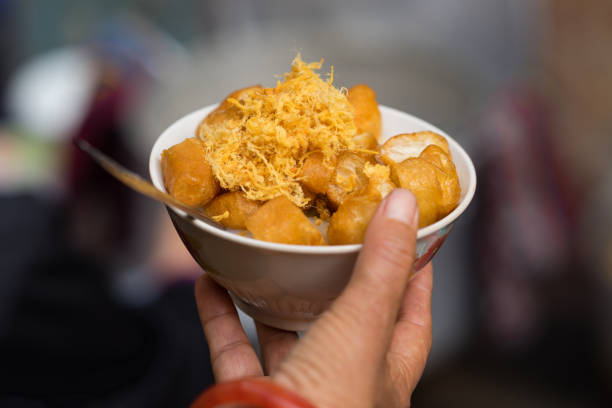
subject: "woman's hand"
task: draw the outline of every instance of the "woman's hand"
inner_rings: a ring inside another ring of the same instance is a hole
[[[218,383],[245,377],[269,375],[271,380],[301,395],[318,407],[405,407],[409,405],[411,395],[422,374],[431,346],[431,310],[432,268],[429,264],[411,281],[411,272],[414,261],[418,213],[414,196],[408,190],[396,189],[380,205],[370,224],[351,279],[344,291],[325,313],[317,320],[299,342],[295,333],[256,324],[263,361],[262,367],[239,321],[236,310],[226,291],[204,275],[196,282],[196,299],[201,320],[209,346],[213,371]]]

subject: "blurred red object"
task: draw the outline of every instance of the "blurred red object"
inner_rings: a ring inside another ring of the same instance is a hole
[[[203,393],[192,403],[191,408],[211,408],[229,406],[244,406],[256,408],[316,408],[300,396],[267,379],[259,378],[249,378],[218,384],[213,386]]]

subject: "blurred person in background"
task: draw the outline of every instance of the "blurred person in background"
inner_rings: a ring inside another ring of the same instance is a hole
[[[448,131],[474,158],[479,171],[478,208],[467,212],[437,257],[433,299],[434,341],[430,364],[413,399],[417,406],[604,406],[609,400],[604,383],[610,379],[612,332],[610,325],[610,228],[604,228],[612,195],[610,184],[610,89],[606,45],[611,42],[609,2],[474,0],[353,1],[293,3],[234,1],[184,1],[169,7],[163,2],[4,1],[0,1],[3,36],[0,84],[5,84],[4,121],[0,127],[0,359],[3,363],[0,402],[79,406],[86,405],[181,406],[213,381],[191,287],[200,272],[183,247],[160,207],[124,189],[72,148],[71,139],[82,136],[142,175],[153,140],[178,117],[224,97],[229,91],[267,80],[284,71],[297,49],[308,59],[327,58],[343,86],[366,82],[376,89],[380,103],[416,114]],[[42,84],[60,87],[41,87],[27,73],[32,62],[59,55],[66,46],[79,48],[59,59],[59,65],[42,64]],[[243,319],[252,342],[255,338],[252,322]],[[30,87],[16,93],[20,76]]]
[[[97,26],[81,43],[53,49],[34,57],[11,77],[4,99],[9,115],[2,126],[0,161],[0,232],[0,272],[0,406],[185,406],[212,380],[205,346],[195,307],[192,282],[180,283],[180,276],[169,273],[180,268],[180,263],[166,264],[157,261],[155,268],[168,268],[166,281],[156,280],[149,259],[153,242],[143,225],[160,212],[154,204],[137,196],[106,174],[72,145],[73,139],[85,139],[133,168],[141,163],[128,149],[130,134],[125,128],[124,121],[138,92],[152,80],[144,57],[159,43],[134,21],[119,18],[109,20]],[[12,3],[12,16],[25,11]],[[190,274],[194,276],[196,271],[192,263]],[[156,261],[163,252],[156,251]]]
[[[598,390],[605,390],[610,378],[609,306],[610,282],[605,259],[610,256],[602,226],[593,217],[593,210],[601,216],[602,203],[594,204],[593,197],[610,202],[610,197],[601,197],[610,182],[610,143],[611,121],[607,113],[612,102],[612,85],[606,48],[612,37],[612,5],[605,1],[595,1],[585,4],[569,1],[547,1],[542,3],[543,11],[539,46],[532,71],[493,94],[483,117],[483,136],[479,154],[479,219],[486,222],[476,223],[474,248],[477,261],[479,314],[482,322],[476,346],[483,371],[495,370],[511,378],[533,381],[538,390],[524,391],[550,406],[597,406],[610,404],[610,392],[598,394]],[[562,389],[565,401],[555,401],[554,395]],[[514,389],[507,389],[507,395],[514,394]]]

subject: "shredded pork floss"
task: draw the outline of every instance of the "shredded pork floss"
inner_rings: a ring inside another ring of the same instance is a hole
[[[198,135],[205,145],[207,158],[221,186],[232,191],[243,190],[249,199],[266,201],[283,195],[299,207],[304,207],[309,203],[299,183],[299,171],[306,157],[313,152],[321,151],[327,161],[331,161],[340,151],[353,149],[353,139],[356,134],[353,114],[344,89],[338,89],[333,86],[333,66],[328,81],[323,80],[315,71],[320,69],[323,62],[305,63],[298,54],[292,64],[292,69],[272,88],[256,88],[240,96],[239,100],[232,98],[226,100],[238,108],[232,115],[219,123],[203,124]]]

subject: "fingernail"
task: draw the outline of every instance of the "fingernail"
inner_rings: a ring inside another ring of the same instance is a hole
[[[393,190],[386,199],[387,201],[383,213],[386,218],[392,219],[411,225],[416,225],[418,217],[418,213],[417,209],[416,200],[413,194],[407,189],[398,188]]]

